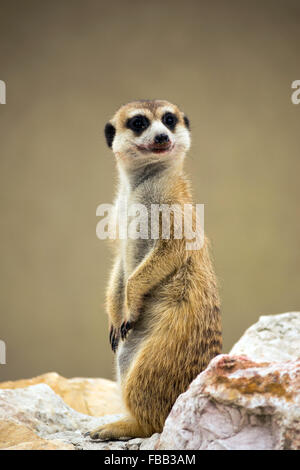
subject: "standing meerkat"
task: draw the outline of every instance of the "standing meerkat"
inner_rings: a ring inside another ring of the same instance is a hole
[[[215,276],[209,255],[206,237],[201,249],[190,251],[186,248],[186,238],[178,239],[173,235],[176,229],[174,215],[171,219],[171,239],[163,239],[160,229],[158,239],[129,239],[116,241],[116,255],[107,292],[107,308],[110,326],[110,342],[117,359],[117,373],[127,414],[123,419],[103,426],[89,433],[92,439],[115,439],[127,437],[145,437],[162,431],[165,420],[178,396],[185,391],[194,378],[205,369],[212,358],[221,352],[222,343],[219,300]],[[120,108],[105,128],[105,135],[108,144],[115,154],[119,176],[119,190],[115,205],[116,213],[125,201],[129,209],[132,204],[142,204],[148,208],[155,204],[175,204],[183,210],[184,204],[191,204],[190,184],[183,172],[183,164],[186,153],[190,147],[189,119],[174,105],[166,101],[133,101]]]

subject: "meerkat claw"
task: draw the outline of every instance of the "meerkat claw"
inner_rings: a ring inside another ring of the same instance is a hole
[[[116,352],[119,342],[120,337],[119,336],[115,336],[112,343],[112,349],[114,353]]]
[[[120,331],[121,331],[121,336],[122,340],[126,339],[128,333],[131,328],[132,330],[133,325],[132,322],[128,321],[122,323]]]
[[[109,337],[109,341],[111,345],[112,344],[112,340],[114,329],[112,326],[110,329]]]
[[[120,335],[118,331],[112,326],[110,330],[109,340],[111,347],[113,351],[114,352],[115,352],[117,348],[119,343]]]

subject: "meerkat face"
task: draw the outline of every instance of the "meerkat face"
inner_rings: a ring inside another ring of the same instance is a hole
[[[111,147],[117,158],[129,165],[141,164],[144,161],[163,159],[173,161],[184,158],[186,152],[190,146],[190,141],[189,120],[176,106],[166,101],[154,100],[156,101],[141,101],[133,102],[121,107],[110,122],[105,126],[105,134],[108,146]]]

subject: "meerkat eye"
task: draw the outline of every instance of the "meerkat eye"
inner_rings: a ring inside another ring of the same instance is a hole
[[[168,112],[163,115],[162,120],[163,124],[167,126],[170,130],[174,130],[174,129],[176,125],[178,120],[175,114]]]
[[[134,131],[136,133],[141,133],[148,127],[150,123],[148,118],[146,116],[142,115],[138,115],[133,117],[127,121],[127,127]]]

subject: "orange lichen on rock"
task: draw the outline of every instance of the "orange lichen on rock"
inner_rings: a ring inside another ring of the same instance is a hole
[[[228,378],[230,377],[220,375],[216,377],[216,384],[225,386],[232,390],[236,390],[242,394],[248,395],[256,393],[261,394],[270,394],[275,397],[281,397],[287,400],[292,400],[293,395],[288,389],[291,382],[286,378],[280,377],[279,372],[274,372],[265,376],[261,376],[255,373],[252,377]]]
[[[253,367],[257,368],[261,368],[265,367],[270,364],[267,362],[262,362],[258,363],[253,361],[244,355],[236,356],[224,355],[226,354],[218,356],[218,361],[213,361],[211,364],[216,372],[223,374],[230,370],[230,374],[237,370],[241,370],[248,369]]]

